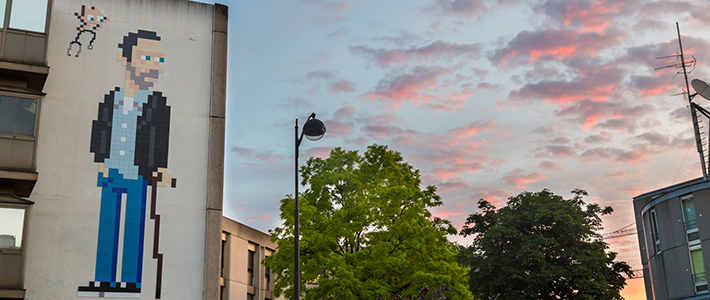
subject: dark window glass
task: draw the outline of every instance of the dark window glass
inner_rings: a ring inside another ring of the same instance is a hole
[[[265,283],[264,281],[265,288],[267,291],[271,291],[270,288],[270,282],[271,284],[270,275],[270,269],[269,267],[265,267]]]
[[[8,96],[0,96],[0,132],[5,133],[24,135],[34,135],[35,118],[37,105],[37,100],[31,99]]]
[[[684,214],[685,226],[686,230],[694,229],[698,227],[697,224],[697,220],[695,208],[693,198],[682,199],[683,212]]]
[[[254,278],[254,264],[255,252],[251,251],[248,251],[248,285],[253,286]]]
[[[687,234],[688,240],[690,242],[700,240],[699,236],[699,232],[695,232]]]

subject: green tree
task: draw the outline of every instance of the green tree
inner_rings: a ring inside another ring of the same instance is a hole
[[[507,206],[498,209],[483,199],[478,202],[480,211],[469,216],[461,232],[463,236],[474,235],[474,240],[471,246],[461,252],[465,259],[464,265],[470,266],[469,284],[472,292],[483,299],[621,299],[620,290],[626,285],[624,275],[631,276],[631,268],[624,262],[615,261],[616,253],[608,251],[608,245],[597,232],[603,228],[600,216],[609,214],[614,210],[610,207],[601,208],[598,204],[585,204],[581,197],[589,195],[583,190],[574,190],[572,199],[566,199],[545,189],[540,192],[524,192],[508,199]]]
[[[301,281],[317,282],[318,286],[306,288],[302,282],[301,290],[308,299],[373,299],[390,294],[415,297],[423,286],[446,286],[452,289],[446,293],[452,299],[472,299],[466,284],[466,270],[459,267],[456,261],[456,250],[445,236],[457,233],[449,221],[432,217],[429,208],[443,205],[433,185],[421,189],[420,173],[404,161],[400,153],[379,145],[373,145],[361,156],[357,152],[334,148],[327,159],[311,158],[300,170],[303,185],[311,186],[299,196],[301,216],[300,220],[301,240],[300,245]],[[264,260],[276,276],[274,294],[283,295],[290,299],[293,295],[293,225],[294,199],[289,194],[281,203],[280,211],[284,226],[271,231],[273,240],[278,242],[278,252]]]

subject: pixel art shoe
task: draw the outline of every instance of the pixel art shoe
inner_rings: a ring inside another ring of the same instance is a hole
[[[140,298],[141,289],[135,285],[137,283],[116,282],[115,287],[111,287],[111,282],[106,282],[90,281],[89,286],[79,286],[77,296],[80,297],[105,298]]]

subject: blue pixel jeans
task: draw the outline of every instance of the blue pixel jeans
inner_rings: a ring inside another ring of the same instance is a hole
[[[109,169],[109,177],[104,177],[102,172],[98,173],[98,186],[102,188],[100,211],[99,232],[96,262],[95,281],[110,282],[112,287],[116,286],[118,269],[119,247],[119,235],[121,231],[121,214],[123,197],[125,193],[125,213],[123,225],[123,246],[121,258],[120,275],[118,282],[136,283],[136,287],[140,288],[142,279],[142,270],[145,228],[147,182],[140,176],[136,179],[126,179],[115,169]]]

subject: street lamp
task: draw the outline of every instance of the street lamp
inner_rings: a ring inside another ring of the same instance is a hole
[[[295,200],[295,215],[294,225],[295,229],[294,236],[295,240],[294,255],[294,300],[300,300],[300,270],[299,261],[300,257],[299,244],[299,211],[298,192],[299,188],[298,177],[298,171],[299,147],[305,134],[307,140],[315,141],[320,140],[324,135],[326,131],[326,128],[323,122],[315,118],[316,114],[312,113],[308,118],[299,137],[298,118],[295,122],[295,192],[294,196]]]

